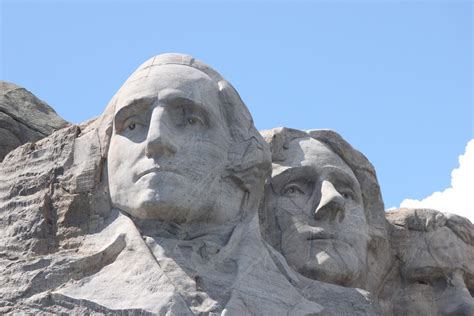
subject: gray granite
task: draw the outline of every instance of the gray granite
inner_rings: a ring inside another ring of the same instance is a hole
[[[188,55],[164,54],[150,59],[140,66],[114,95],[101,116],[78,125],[69,125],[58,117],[53,110],[24,89],[3,82],[0,86],[5,92],[0,97],[0,148],[6,156],[0,164],[0,313],[10,315],[24,314],[155,315],[473,315],[474,273],[474,228],[467,219],[430,210],[397,209],[386,214],[375,170],[367,158],[333,130],[302,131],[281,127],[259,133],[246,106],[233,86],[213,69]]]
[[[297,277],[306,281],[296,286],[302,289],[307,297],[318,294],[317,300],[338,314],[349,314],[361,309],[363,315],[377,313],[376,300],[373,294],[377,294],[390,264],[388,260],[388,225],[385,220],[383,204],[374,168],[365,157],[351,146],[336,132],[328,130],[314,130],[306,132],[287,128],[278,128],[261,132],[271,148],[273,171],[266,184],[264,205],[259,212],[263,235],[270,245],[279,252]],[[338,296],[329,294],[336,289],[344,294]],[[359,299],[365,291],[370,291],[372,296],[365,295],[363,299]],[[313,290],[306,290],[312,282]],[[325,296],[332,298],[326,301]]]
[[[260,234],[257,210],[263,198],[263,185],[271,166],[269,147],[255,128],[250,114],[234,88],[211,68],[189,56],[176,54],[167,54],[152,58],[137,69],[112,99],[101,117],[83,126],[63,129],[38,142],[34,148],[25,145],[17,149],[0,165],[1,247],[0,309],[4,313],[28,312],[33,313],[45,312],[178,315],[209,314],[237,315],[266,313],[271,314],[319,315],[323,310],[321,305],[304,297],[290,283],[271,258],[271,253]]]
[[[12,83],[0,81],[0,161],[13,149],[27,142],[34,142],[66,126],[68,123],[56,114],[52,108],[44,102],[40,100],[27,90]]]
[[[427,209],[398,209],[387,212],[387,218],[392,226],[393,268],[380,295],[386,315],[474,315],[474,226],[468,219],[452,214],[445,214],[438,211]]]

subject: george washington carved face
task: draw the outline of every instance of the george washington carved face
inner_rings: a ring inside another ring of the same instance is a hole
[[[267,145],[254,127],[251,115],[235,89],[213,69],[190,56],[181,54],[162,54],[149,59],[132,74],[110,102],[101,119],[99,132],[103,155],[107,162],[107,175],[112,205],[138,219],[163,221],[178,224],[216,225],[242,221],[242,217],[254,215],[263,195],[263,184],[270,170],[270,154]]]
[[[113,128],[107,162],[108,166],[110,193],[113,204],[139,219],[160,219],[180,222],[192,220],[193,217],[208,216],[227,216],[223,214],[208,213],[215,207],[216,202],[213,196],[227,161],[227,154],[231,138],[221,110],[217,84],[205,73],[192,67],[181,65],[162,65],[155,68],[152,74],[144,78],[126,83],[121,89],[117,97],[113,121]]]

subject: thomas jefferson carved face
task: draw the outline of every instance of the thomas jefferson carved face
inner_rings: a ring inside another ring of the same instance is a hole
[[[222,222],[235,215],[216,211],[222,208],[222,199],[217,201],[216,189],[222,187],[221,178],[227,159],[228,150],[231,139],[225,119],[221,111],[217,83],[204,73],[192,67],[181,65],[161,65],[153,68],[150,74],[138,80],[126,82],[117,95],[112,134],[107,161],[110,192],[113,205],[140,219],[154,219],[171,221],[179,223],[192,221],[196,219],[207,220],[211,222]]]
[[[281,250],[288,263],[298,272],[312,279],[343,285],[350,285],[361,276],[366,262],[368,239],[368,226],[364,212],[360,186],[353,172],[344,161],[324,144],[312,138],[296,138],[289,142],[284,161],[274,162],[271,182],[267,189],[268,207],[272,207],[281,233]]]

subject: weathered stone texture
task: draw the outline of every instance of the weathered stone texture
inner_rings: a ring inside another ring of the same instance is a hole
[[[455,215],[428,209],[398,209],[387,212],[387,218],[392,226],[391,234],[392,256],[392,269],[388,275],[380,296],[385,315],[474,315],[474,226],[468,219]]]
[[[190,56],[178,54],[164,54],[150,59],[137,69],[114,96],[102,115],[79,126],[68,126],[48,107],[24,89],[2,82],[0,100],[0,154],[7,153],[0,166],[0,314],[188,315],[474,315],[474,227],[467,219],[431,210],[399,209],[386,214],[375,170],[370,161],[333,130],[301,131],[283,127],[258,133],[249,112],[235,89],[213,69]]]
[[[48,135],[61,128],[65,127],[68,123],[58,116],[54,110],[44,102],[40,100],[27,90],[9,82],[0,81],[0,162],[5,156],[5,155],[13,149],[27,142],[34,142]]]
[[[110,210],[109,198],[100,187],[99,177],[90,177],[91,173],[97,174],[101,159],[97,137],[82,133],[78,126],[72,126],[60,130],[35,143],[28,143],[19,147],[11,152],[0,165],[0,265],[2,272],[0,283],[0,307],[2,312],[15,311],[35,311],[35,303],[30,306],[27,302],[33,298],[48,302],[46,292],[72,278],[76,278],[94,269],[94,258],[77,257],[76,251],[86,233],[94,230],[104,220],[100,211]],[[41,298],[34,298],[38,293],[42,293]],[[43,310],[40,303],[37,310]]]

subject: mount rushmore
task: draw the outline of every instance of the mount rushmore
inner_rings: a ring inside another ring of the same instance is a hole
[[[191,56],[179,54],[162,54],[149,59],[134,72],[114,95],[101,116],[78,125],[67,123],[48,106],[23,88],[2,81],[0,88],[0,314],[184,315],[474,315],[474,228],[469,219],[430,209],[399,209],[386,212],[375,170],[369,160],[334,131],[279,128],[258,132],[255,127],[250,113],[234,87],[212,68]]]

